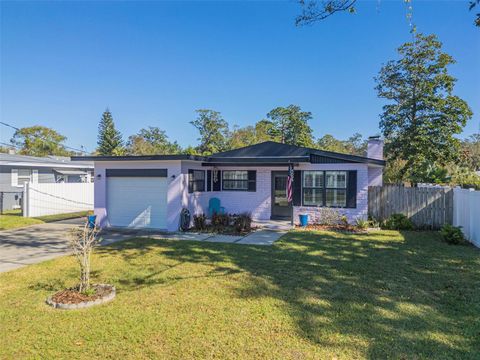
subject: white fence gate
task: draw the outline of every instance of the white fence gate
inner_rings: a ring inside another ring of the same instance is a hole
[[[453,224],[456,226],[461,226],[466,238],[476,246],[480,248],[480,191],[476,191],[465,189],[456,188],[454,191],[454,205]]]
[[[94,183],[26,183],[24,188],[23,213],[23,217],[33,217],[78,212],[82,211],[93,210],[94,204]]]

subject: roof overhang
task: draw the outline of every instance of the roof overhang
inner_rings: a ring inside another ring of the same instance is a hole
[[[74,170],[56,169],[55,167],[54,171],[62,175],[87,175],[87,173],[86,171],[78,170]]]
[[[7,166],[30,167],[37,167],[60,168],[72,168],[79,169],[77,168],[86,169],[92,169],[94,168],[93,164],[83,164],[79,163],[75,164],[49,163],[25,162],[19,162],[1,161],[0,165]],[[81,160],[85,161],[84,159]]]

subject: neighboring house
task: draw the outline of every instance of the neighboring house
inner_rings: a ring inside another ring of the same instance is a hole
[[[209,156],[173,155],[72,157],[74,161],[95,161],[95,198],[94,205],[98,224],[102,227],[126,227],[164,229],[170,231],[178,231],[181,208],[188,208],[192,214],[207,213],[209,198],[218,197],[228,213],[250,212],[254,220],[290,219],[293,211],[295,223],[299,213],[309,213],[314,221],[318,215],[320,207],[333,207],[346,214],[350,221],[360,218],[366,219],[368,209],[368,185],[382,185],[383,159],[383,141],[378,138],[369,138],[367,158],[270,142],[266,142]],[[293,207],[286,199],[287,170],[290,164],[294,164]]]
[[[9,210],[21,207],[22,199],[22,191],[26,182],[39,183],[80,182],[89,182],[93,181],[93,162],[72,162],[68,157],[36,157],[13,154],[0,153],[0,205],[3,210]]]

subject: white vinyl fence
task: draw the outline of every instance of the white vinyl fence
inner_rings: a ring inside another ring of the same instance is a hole
[[[23,211],[23,217],[33,217],[68,213],[93,210],[94,204],[94,183],[27,183],[24,188]]]
[[[454,188],[454,205],[453,224],[456,226],[461,226],[466,238],[476,246],[480,248],[480,191],[475,191],[466,189]]]

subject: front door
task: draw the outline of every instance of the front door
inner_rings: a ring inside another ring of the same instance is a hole
[[[288,172],[286,171],[273,171],[272,174],[272,202],[271,219],[290,219],[292,210],[291,203],[288,202],[287,197],[287,190],[286,192]]]

